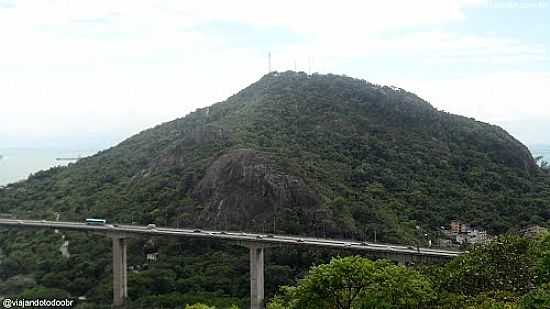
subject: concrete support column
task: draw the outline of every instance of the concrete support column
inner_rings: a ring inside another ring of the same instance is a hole
[[[399,255],[395,258],[397,258],[397,264],[400,266],[406,266],[406,257],[402,256],[403,255]]]
[[[128,294],[127,293],[127,242],[125,238],[118,236],[112,236],[113,244],[113,303],[114,307],[124,307]]]
[[[250,309],[264,309],[264,247],[260,246],[251,245],[249,246],[250,252],[250,296],[251,302]]]

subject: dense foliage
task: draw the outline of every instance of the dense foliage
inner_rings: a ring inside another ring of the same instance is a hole
[[[273,309],[294,308],[307,309],[328,308],[342,309],[353,308],[415,308],[430,303],[435,297],[434,291],[428,278],[416,272],[385,261],[373,262],[367,259],[355,256],[344,258],[335,258],[328,264],[313,267],[305,278],[300,281],[298,287],[286,287],[282,289],[283,295],[275,298],[268,308]]]
[[[545,275],[548,270],[545,260],[550,259],[550,234],[546,234],[538,240],[534,241],[514,236],[504,236],[487,246],[479,247],[447,264],[420,268],[416,270],[381,261],[373,262],[361,257],[334,258],[329,264],[312,267],[307,275],[294,287],[283,286],[278,294],[267,307],[271,309],[314,308],[340,309],[367,308],[540,308],[548,308],[550,304],[550,280]]]
[[[467,118],[439,111],[413,94],[400,89],[380,86],[343,76],[287,72],[270,74],[225,101],[140,133],[115,146],[67,167],[38,172],[27,180],[0,188],[0,212],[13,214],[20,218],[79,220],[89,217],[102,217],[111,222],[257,231],[372,240],[376,233],[378,241],[417,243],[416,225],[432,231],[456,218],[487,228],[492,234],[513,231],[527,224],[547,225],[550,215],[550,183],[547,170],[538,166],[527,149],[501,128]],[[168,240],[134,240],[129,249],[130,299],[143,304],[203,303],[219,307],[245,303],[248,290],[246,250],[225,244]],[[43,231],[30,233],[0,232],[0,292],[7,294],[28,293],[67,293],[73,296],[86,296],[92,302],[105,303],[110,301],[110,242],[94,236],[69,233],[64,235]],[[289,284],[311,264],[327,262],[332,252],[278,250],[267,257],[271,272],[267,279],[268,297],[282,284]],[[62,257],[58,249],[68,239],[71,257]],[[146,262],[145,254],[160,252],[158,263]]]

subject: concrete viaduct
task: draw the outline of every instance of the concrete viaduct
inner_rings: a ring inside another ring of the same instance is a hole
[[[91,232],[104,235],[112,239],[113,263],[113,306],[118,307],[123,307],[127,298],[127,239],[142,236],[158,236],[189,237],[207,239],[217,239],[234,243],[248,248],[250,252],[250,289],[251,309],[259,309],[264,308],[264,250],[268,247],[287,245],[338,248],[362,252],[364,255],[374,258],[385,258],[403,264],[410,262],[421,263],[439,262],[449,260],[461,254],[463,252],[425,248],[417,248],[408,246],[316,238],[295,236],[250,233],[191,229],[181,229],[158,227],[151,225],[146,226],[107,224],[101,225],[93,225],[80,222],[71,222],[4,219],[0,219],[0,227],[28,229],[45,228],[53,229]]]

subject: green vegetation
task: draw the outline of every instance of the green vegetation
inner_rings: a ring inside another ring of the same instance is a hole
[[[283,287],[282,295],[275,298],[268,308],[272,309],[293,308],[313,309],[320,308],[416,308],[425,304],[429,304],[435,296],[434,291],[428,278],[414,271],[407,269],[403,266],[397,266],[385,261],[375,262],[359,257],[349,257],[345,258],[333,258],[329,264],[313,267],[304,279],[300,281],[298,287]]]
[[[537,241],[532,241],[514,236],[502,236],[488,246],[479,247],[443,266],[420,267],[416,270],[381,261],[373,262],[361,257],[334,258],[329,264],[312,267],[307,275],[294,287],[282,286],[278,295],[268,304],[268,309],[318,308],[336,309],[369,308],[531,308],[547,308],[550,304],[550,282],[546,274],[547,268],[541,267],[550,256],[549,249],[550,234],[546,234]]]
[[[514,231],[527,224],[547,225],[550,218],[550,184],[547,165],[538,165],[526,148],[501,128],[467,118],[439,111],[412,93],[343,76],[288,72],[269,74],[225,101],[139,133],[118,145],[69,166],[38,172],[27,180],[0,189],[0,212],[13,214],[20,218],[60,219],[81,221],[88,217],[106,218],[110,222],[195,227],[372,240],[375,233],[378,241],[413,244],[427,240],[418,238],[415,227],[419,225],[430,233],[455,218],[484,227],[494,234]],[[131,240],[129,250],[130,299],[136,303],[174,305],[201,303],[222,308],[235,304],[244,306],[248,292],[248,259],[246,250],[226,244],[196,241],[152,240]],[[58,289],[73,296],[86,296],[90,303],[105,304],[111,300],[110,242],[97,236],[68,233],[70,257],[64,259],[58,249],[63,241],[60,235],[47,231],[25,232],[0,232],[0,294],[13,295],[39,289]],[[329,262],[329,256],[342,252],[286,249],[267,254],[266,296],[272,296],[278,286],[290,284],[311,265]],[[145,255],[154,252],[160,253],[158,262],[147,261]],[[492,293],[489,288],[470,284],[481,293]],[[531,294],[533,303],[543,296],[545,291]],[[537,267],[546,268],[550,263],[542,261]]]

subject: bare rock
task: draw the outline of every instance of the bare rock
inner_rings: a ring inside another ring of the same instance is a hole
[[[275,172],[275,166],[273,161],[267,157],[253,150],[242,149],[232,151],[217,158],[208,168],[205,175],[194,190],[194,196],[205,206],[200,215],[200,221],[221,225],[229,222],[245,228],[248,227],[253,228],[274,220],[278,210],[285,209],[297,209],[299,213],[306,213],[319,206],[319,198],[304,182],[300,177]]]

